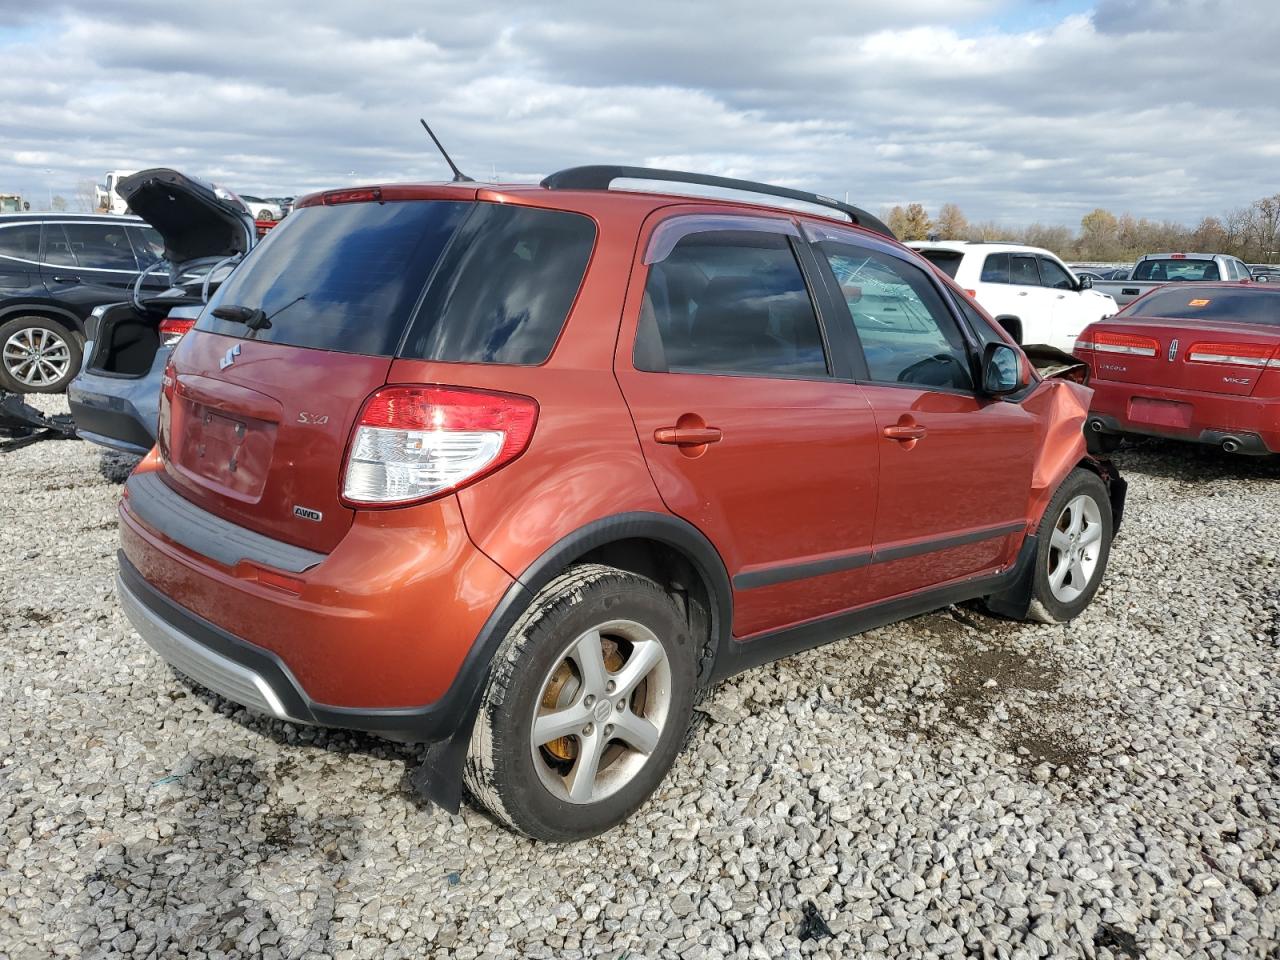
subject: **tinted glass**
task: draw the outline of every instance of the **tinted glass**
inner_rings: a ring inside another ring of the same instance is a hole
[[[219,288],[198,323],[198,329],[244,338],[249,330],[241,323],[215,318],[211,311],[219,305],[237,305],[265,311],[272,325],[257,332],[255,339],[282,344],[388,357],[394,353],[419,296],[445,246],[474,204],[442,201],[366,202],[302,208],[273,229]]]
[[[1223,279],[1215,262],[1210,260],[1158,259],[1143,261],[1137,265],[1130,279],[1137,281],[1163,281],[1170,280],[1187,281],[1218,280]]]
[[[141,227],[128,227],[128,233],[133,244],[135,253],[141,266],[145,267],[164,257],[164,243],[159,233],[151,226]]]
[[[967,350],[960,329],[928,276],[920,269],[891,256],[869,249],[828,241],[819,245],[844,293],[873,381],[971,390],[973,386]]]
[[[1006,253],[989,254],[985,259],[980,282],[999,283],[1010,283],[1010,255]]]
[[[666,258],[649,268],[634,361],[637,369],[667,372],[733,373],[771,377],[823,377],[829,373],[816,313],[794,252],[785,236],[757,232],[717,231],[684,236]]]
[[[973,306],[966,297],[953,292],[953,296],[976,338],[984,346],[989,343],[996,342],[1006,343],[1007,342]]]
[[[71,247],[61,224],[47,224],[45,228],[44,247],[44,253],[41,259],[46,263],[53,265],[66,266],[74,266],[77,262],[72,252]]]
[[[479,204],[463,226],[442,261],[405,346],[403,356],[442,361],[482,363],[537,364],[549,357],[581,284],[595,240],[594,221],[580,214],[511,205]]]
[[[1075,282],[1063,267],[1055,261],[1045,257],[1038,257],[1040,277],[1044,286],[1057,289],[1070,290],[1075,289]]]
[[[1017,285],[1034,286],[1040,286],[1040,280],[1035,257],[1030,255],[1021,255],[1013,254],[1011,258],[1010,283]]]
[[[87,268],[133,271],[138,268],[124,224],[75,224],[67,223],[64,228],[72,250],[80,267]]]
[[[948,275],[954,279],[963,258],[963,254],[957,251],[939,250],[917,250],[919,254]]]
[[[1181,319],[1198,319],[1280,326],[1280,292],[1262,288],[1252,289],[1244,288],[1219,288],[1198,292],[1191,292],[1184,288],[1158,289],[1149,295],[1126,306],[1116,316],[1126,316]]]
[[[40,236],[40,224],[16,225],[0,229],[0,256],[17,258],[34,262],[38,259]]]

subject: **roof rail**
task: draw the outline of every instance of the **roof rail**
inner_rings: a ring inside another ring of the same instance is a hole
[[[612,165],[589,165],[563,169],[541,180],[541,186],[548,189],[609,190],[614,180],[631,179],[685,183],[730,189],[800,201],[837,211],[849,219],[852,223],[894,239],[894,234],[883,222],[860,208],[814,193],[752,181],[702,174],[653,168]]]

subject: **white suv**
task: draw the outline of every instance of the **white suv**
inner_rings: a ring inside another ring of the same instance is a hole
[[[1118,312],[1117,303],[1111,296],[1092,290],[1089,279],[1078,279],[1059,259],[1047,250],[1010,243],[953,241],[914,241],[907,244],[956,281],[960,286],[1020,342],[1028,344],[1046,344],[1071,352],[1078,335],[1088,324]]]

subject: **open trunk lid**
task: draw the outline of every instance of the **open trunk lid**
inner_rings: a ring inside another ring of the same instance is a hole
[[[208,258],[223,258],[246,253],[253,247],[257,235],[252,217],[240,201],[224,190],[168,168],[151,168],[122,179],[116,189],[132,211],[138,214],[159,232],[165,244],[165,258],[175,269],[192,261]]]

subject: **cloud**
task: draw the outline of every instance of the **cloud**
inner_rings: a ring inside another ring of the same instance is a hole
[[[958,203],[971,218],[1072,223],[1095,206],[1190,222],[1279,190],[1280,106],[1268,92],[1280,88],[1279,23],[1268,0],[1100,0],[1091,12],[1065,0],[1044,3],[1036,28],[1017,27],[1013,0],[898,0],[893,4],[815,2],[706,4],[661,0],[629,5],[531,0],[521,5],[353,4],[322,0],[192,6],[176,16],[171,2],[57,3],[36,8],[3,0],[0,32],[0,192],[21,191],[38,203],[51,189],[71,197],[77,183],[114,169],[168,164],[253,194],[291,194],[358,181],[443,179],[448,173],[415,121],[425,114],[461,166],[474,176],[529,179],[564,166],[595,162],[666,164],[811,188],[874,209],[897,202]]]

